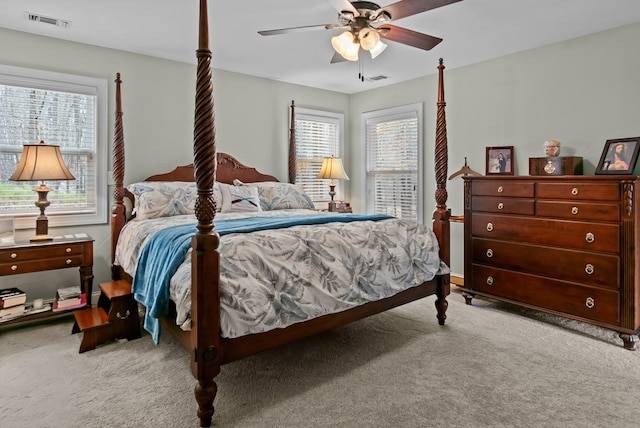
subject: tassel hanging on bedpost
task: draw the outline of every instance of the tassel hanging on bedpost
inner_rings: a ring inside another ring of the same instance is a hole
[[[296,146],[295,125],[295,104],[293,99],[290,108],[290,118],[289,141],[289,157],[288,161],[289,175],[289,181],[291,184],[295,184],[297,176],[297,150]]]

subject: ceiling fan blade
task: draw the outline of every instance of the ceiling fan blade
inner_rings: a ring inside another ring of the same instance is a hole
[[[335,52],[330,62],[331,64],[340,62],[347,61],[343,56],[336,52]]]
[[[259,34],[265,36],[284,34],[295,33],[300,32],[313,31],[321,29],[332,29],[336,26],[333,24],[324,24],[322,25],[316,25],[295,27],[279,29],[258,31]]]
[[[440,7],[457,2],[462,0],[402,0],[387,6],[382,7],[378,13],[379,16],[384,11],[391,15],[391,20],[396,20],[423,12]]]
[[[379,33],[382,38],[414,47],[425,50],[430,50],[442,41],[442,39],[437,37],[432,36],[388,24],[386,24],[379,27],[378,28]]]
[[[346,0],[326,0],[340,15],[343,11],[347,11],[353,13],[354,17],[358,17],[359,13],[357,9],[352,5],[350,1]]]

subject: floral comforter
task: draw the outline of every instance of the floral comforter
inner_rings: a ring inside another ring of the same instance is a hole
[[[220,263],[221,333],[223,337],[233,338],[283,327],[323,315],[338,312],[372,301],[388,297],[432,279],[437,274],[447,272],[448,268],[438,258],[438,244],[434,234],[427,226],[406,220],[389,219],[377,221],[363,221],[306,226],[224,235],[220,242]],[[194,223],[193,214],[131,221],[121,232],[116,251],[116,263],[131,275],[135,274],[140,252],[148,238],[157,231],[170,225]],[[190,294],[191,260],[190,251],[170,281],[170,294],[177,307],[177,324],[187,331],[190,327],[191,298]],[[323,215],[315,211],[291,209],[251,213],[252,216]],[[215,222],[244,217],[247,213],[217,213]]]

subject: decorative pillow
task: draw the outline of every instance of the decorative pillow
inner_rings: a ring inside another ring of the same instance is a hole
[[[197,194],[197,187],[195,182],[138,182],[128,186],[128,190],[134,194],[135,198],[134,212],[137,219],[147,219],[194,213]],[[217,182],[214,185],[214,198],[216,202],[218,211],[220,211],[222,204],[220,189]]]
[[[257,187],[262,210],[266,211],[270,210],[287,209],[315,209],[315,205],[311,199],[301,188],[294,184],[278,182],[268,182],[244,183],[236,178],[233,182],[236,186]]]
[[[230,185],[222,183],[219,183],[222,195],[222,212],[249,212],[262,211],[261,204],[258,195],[258,189],[252,186],[247,185],[243,186]]]

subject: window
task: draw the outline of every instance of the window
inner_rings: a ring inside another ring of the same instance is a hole
[[[23,144],[37,144],[41,141],[53,145],[59,145],[65,162],[76,179],[69,181],[46,181],[47,186],[52,189],[48,196],[51,205],[45,210],[51,226],[106,223],[107,219],[106,173],[107,80],[5,66],[0,66],[0,217],[14,217],[15,228],[33,228],[35,216],[40,213],[34,204],[38,195],[31,189],[40,183],[8,181],[19,161]]]
[[[365,113],[362,116],[362,125],[366,155],[366,190],[367,212],[387,214],[400,218],[422,222],[422,200],[420,188],[422,181],[422,104],[411,105]]]
[[[296,181],[316,204],[330,201],[328,180],[316,178],[322,166],[323,158],[333,156],[342,157],[344,118],[343,113],[335,113],[312,110],[296,107],[295,119],[296,155],[297,170]],[[343,184],[337,179],[336,184],[337,200],[344,197]]]

